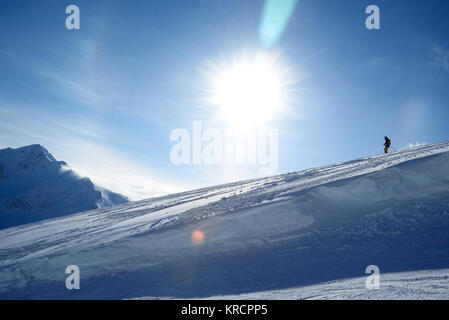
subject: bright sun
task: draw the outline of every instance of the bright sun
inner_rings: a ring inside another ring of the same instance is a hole
[[[217,69],[212,79],[212,92],[211,103],[219,108],[219,118],[227,122],[228,126],[235,130],[243,130],[266,125],[271,120],[285,107],[285,80],[283,77],[284,72],[276,67],[276,58],[265,53],[260,53],[251,58],[243,57],[236,59],[231,63]]]

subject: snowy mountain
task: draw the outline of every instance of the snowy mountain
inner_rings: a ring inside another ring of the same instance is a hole
[[[393,299],[410,298],[449,298],[449,141],[356,160],[344,163],[261,179],[239,182],[104,208],[0,231],[0,299],[25,298],[50,299],[182,298],[267,298],[271,299],[308,298],[384,298]],[[379,290],[372,291],[365,288],[366,268],[369,264],[378,266],[381,273]],[[80,290],[66,290],[66,268],[74,264],[80,269]]]
[[[14,149],[9,148],[0,150],[0,228],[9,227],[50,218],[58,217],[88,210],[95,209],[128,202],[127,198],[100,187],[94,185],[89,178],[81,178],[67,166],[65,162],[56,160],[45,148],[39,145],[31,145],[25,147]]]

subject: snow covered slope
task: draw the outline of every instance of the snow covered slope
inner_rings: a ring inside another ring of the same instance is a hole
[[[367,290],[365,284],[367,277],[360,277],[327,282],[314,285],[287,289],[256,292],[238,295],[216,296],[200,299],[211,300],[322,300],[389,300],[418,300],[422,299],[445,300],[449,298],[448,294],[449,290],[449,269],[439,269],[435,270],[430,270],[407,272],[382,274],[379,288],[374,290]],[[140,297],[135,300],[149,300],[172,299],[172,297]]]
[[[415,272],[449,268],[449,143],[440,143],[357,160],[335,165],[267,178],[228,184],[95,210],[0,231],[0,298],[62,298],[66,299],[91,298],[109,299],[147,297],[189,298],[247,294],[262,292],[275,292],[343,279],[364,277],[367,265],[377,265],[383,274],[388,273],[390,282],[395,272]],[[81,273],[81,289],[69,291],[65,287],[67,265],[78,265]],[[423,290],[420,298],[432,298],[432,290]],[[441,290],[434,291],[441,297]],[[411,279],[403,276],[397,279]]]
[[[67,164],[62,161],[56,161],[52,155],[43,147],[39,145],[32,145],[15,149],[8,148],[0,150],[0,228],[8,227],[41,220],[47,218],[52,218],[83,211],[128,202],[127,198],[96,186],[87,178],[81,178],[68,168]]]

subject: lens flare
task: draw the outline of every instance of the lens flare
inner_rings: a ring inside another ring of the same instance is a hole
[[[278,42],[295,10],[298,0],[266,0],[263,13],[262,21],[260,25],[259,32],[260,42],[262,47],[266,49],[270,49]]]
[[[196,230],[192,233],[192,234],[191,238],[192,242],[195,246],[201,245],[203,243],[204,239],[204,233],[202,231]]]

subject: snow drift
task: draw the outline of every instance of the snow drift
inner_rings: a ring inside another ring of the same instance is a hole
[[[128,202],[128,198],[94,185],[89,178],[82,178],[69,169],[65,161],[58,161],[43,147],[39,145],[32,145],[15,149],[8,148],[0,150],[0,229],[41,220],[108,206]]]
[[[440,143],[352,161],[345,163],[267,178],[228,184],[95,210],[0,231],[0,298],[76,299],[83,298],[107,299],[149,297],[189,298],[245,295],[252,297],[274,297],[275,291],[296,292],[289,297],[308,297],[297,293],[302,287],[340,279],[354,278],[347,285],[355,284],[350,298],[368,297],[362,293],[365,277],[360,284],[357,277],[363,277],[368,265],[377,265],[383,274],[390,273],[388,282],[394,280],[394,272],[410,272],[398,279],[410,280],[410,273],[438,269],[440,279],[449,265],[449,143]],[[69,291],[65,287],[67,265],[78,265],[81,273],[81,289]],[[432,298],[432,290],[423,290],[420,297]],[[437,297],[441,299],[441,290],[435,290]]]

